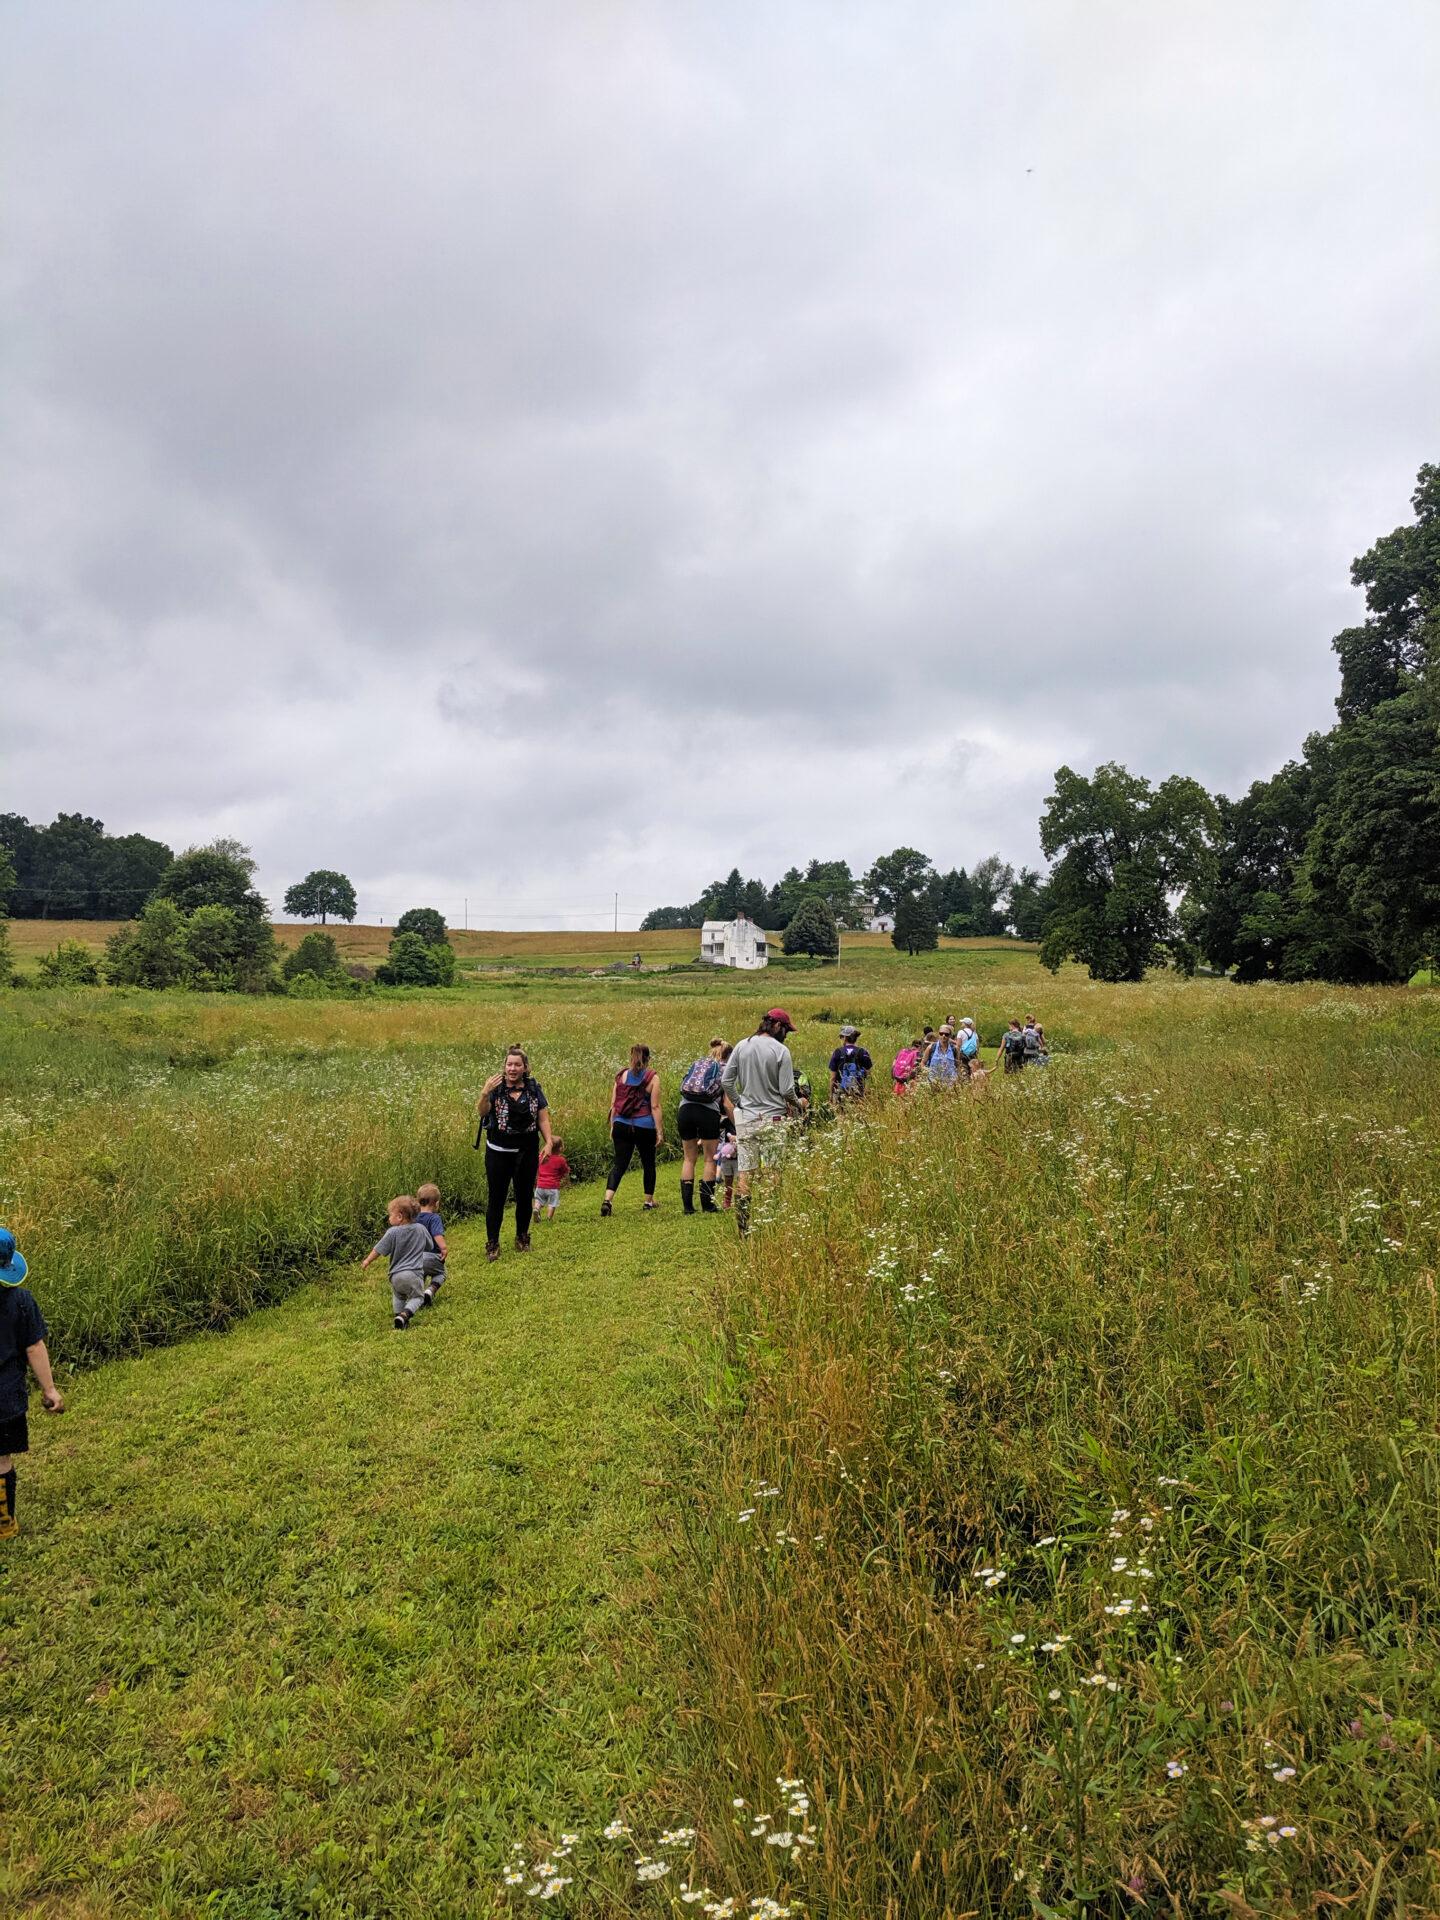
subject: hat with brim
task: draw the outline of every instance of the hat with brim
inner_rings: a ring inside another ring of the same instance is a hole
[[[6,1229],[0,1229],[0,1285],[19,1286],[24,1282],[28,1272],[27,1262],[17,1249],[13,1233]]]
[[[789,1014],[782,1008],[771,1008],[765,1015],[766,1020],[774,1025],[782,1026],[788,1030],[794,1031],[794,1023]]]
[[[842,1025],[839,1031],[841,1039],[850,1040],[858,1037],[859,1029],[853,1025]]]

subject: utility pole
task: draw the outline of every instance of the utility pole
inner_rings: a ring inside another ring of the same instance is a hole
[[[464,897],[464,929],[468,931],[468,896]]]
[[[618,934],[618,890],[614,897],[614,931]]]

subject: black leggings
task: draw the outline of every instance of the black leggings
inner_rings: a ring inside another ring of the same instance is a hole
[[[510,1187],[513,1183],[515,1199],[515,1228],[517,1236],[528,1235],[532,1218],[535,1183],[539,1160],[539,1138],[537,1134],[526,1140],[516,1152],[497,1151],[487,1140],[485,1162],[488,1190],[486,1213],[487,1242],[492,1245],[498,1243]]]
[[[657,1133],[655,1127],[638,1127],[622,1121],[612,1123],[613,1160],[607,1184],[612,1193],[617,1190],[630,1164],[633,1153],[638,1150],[642,1165],[644,1193],[647,1198],[653,1198],[656,1186]]]

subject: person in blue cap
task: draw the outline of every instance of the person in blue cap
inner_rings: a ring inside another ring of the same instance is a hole
[[[15,1454],[28,1452],[27,1403],[28,1399],[27,1364],[40,1386],[45,1407],[51,1413],[62,1413],[65,1402],[55,1386],[46,1344],[46,1327],[37,1303],[24,1284],[29,1269],[10,1229],[0,1227],[0,1541],[17,1535]]]

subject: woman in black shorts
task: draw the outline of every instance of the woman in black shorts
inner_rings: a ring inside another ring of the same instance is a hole
[[[543,1088],[530,1075],[527,1053],[518,1046],[508,1049],[502,1073],[492,1075],[484,1086],[478,1108],[481,1132],[485,1135],[487,1261],[499,1258],[499,1237],[509,1192],[513,1184],[515,1203],[515,1244],[518,1251],[529,1252],[535,1185],[542,1140],[548,1152],[552,1138],[551,1118]]]
[[[683,1147],[683,1164],[680,1187],[685,1214],[694,1214],[695,1168],[703,1153],[703,1176],[700,1183],[701,1210],[708,1213],[719,1211],[714,1198],[716,1175],[716,1149],[720,1137],[724,1098],[720,1083],[722,1067],[732,1050],[719,1037],[711,1039],[708,1054],[693,1062],[682,1081],[676,1127]]]

